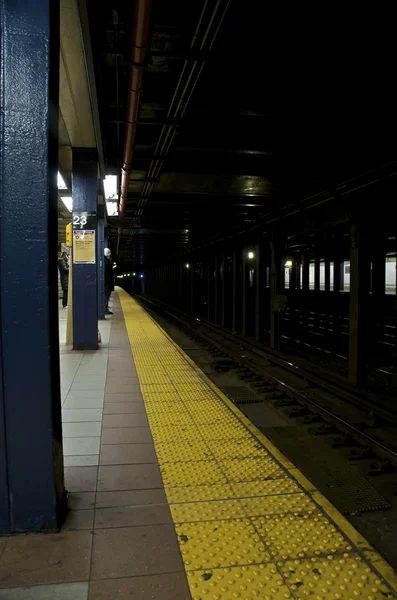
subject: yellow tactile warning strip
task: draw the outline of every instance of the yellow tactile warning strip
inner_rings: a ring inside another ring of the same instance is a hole
[[[168,336],[126,292],[118,290],[164,483],[174,522],[193,599],[198,600],[308,599],[319,600],[378,600],[397,597],[397,574],[367,543],[348,522],[233,404],[229,401]]]

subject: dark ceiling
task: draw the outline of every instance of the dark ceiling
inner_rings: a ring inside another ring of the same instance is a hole
[[[308,54],[283,37],[276,39],[260,2],[235,0],[153,0],[150,50],[141,98],[128,193],[124,216],[110,221],[110,232],[120,262],[131,268],[149,265],[254,227],[261,223],[300,212],[300,202],[318,204],[324,197],[340,199],[339,183],[379,166],[390,159],[389,148],[372,143],[371,135],[381,129],[382,118],[374,125],[368,118],[370,95],[362,93],[369,85],[358,68],[344,80],[344,70],[334,71],[335,64],[344,64],[344,57],[336,58],[335,50],[324,60],[317,62],[316,45],[309,45]],[[87,0],[97,79],[102,131],[107,171],[119,174],[122,166],[129,62],[132,2],[114,1],[103,3]],[[372,69],[365,63],[367,77]]]

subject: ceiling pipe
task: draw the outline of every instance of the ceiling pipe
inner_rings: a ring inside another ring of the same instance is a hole
[[[150,34],[150,20],[152,8],[152,0],[135,0],[132,19],[130,62],[127,107],[127,111],[125,123],[125,137],[123,157],[123,164],[121,172],[120,214],[124,213],[125,201],[128,191],[128,184],[131,167],[136,128],[139,107],[140,95],[143,84],[143,79]]]

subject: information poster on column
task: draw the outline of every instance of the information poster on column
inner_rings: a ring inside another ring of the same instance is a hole
[[[85,212],[73,212],[72,220],[73,226],[73,264],[96,264],[96,224],[97,218],[95,213]]]
[[[96,255],[95,251],[96,247],[95,240],[95,230],[73,230],[73,262],[79,264],[95,264],[96,260]]]

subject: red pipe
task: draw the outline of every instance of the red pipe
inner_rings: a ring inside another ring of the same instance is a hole
[[[120,213],[124,211],[126,197],[128,192],[128,184],[131,167],[136,128],[139,106],[140,95],[142,88],[145,63],[149,40],[150,30],[150,20],[152,5],[152,0],[135,0],[134,5],[132,21],[131,45],[127,109],[125,128],[125,137],[123,159],[123,165],[121,173],[121,184]]]

